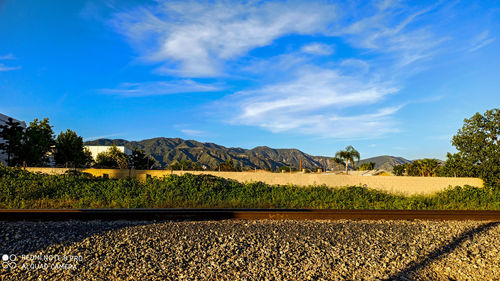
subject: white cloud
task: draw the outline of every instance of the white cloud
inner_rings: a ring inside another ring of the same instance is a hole
[[[130,83],[121,83],[118,87],[110,89],[104,89],[98,90],[102,93],[109,94],[115,94],[128,97],[136,97],[158,95],[166,95],[183,93],[206,92],[219,91],[221,88],[215,85],[198,83],[192,80],[179,80],[177,81],[156,81],[152,82]]]
[[[333,54],[334,50],[332,46],[326,44],[318,43],[313,43],[306,45],[301,48],[302,52],[304,52],[310,54],[324,56]]]
[[[21,69],[21,66],[9,66],[2,63],[0,63],[0,72],[6,71],[10,71],[17,70]],[[0,60],[14,60],[15,58],[13,54],[9,53],[10,54],[0,56]]]
[[[11,60],[15,59],[15,57],[12,53],[8,53],[10,54],[0,56],[0,60]]]
[[[200,136],[204,134],[205,132],[199,130],[185,129],[181,129],[180,131],[184,134],[188,136]]]
[[[291,34],[333,37],[339,37],[355,48],[369,50],[393,60],[393,66],[404,67],[429,58],[435,54],[437,48],[450,37],[436,35],[431,25],[419,23],[421,19],[446,5],[441,3],[418,8],[410,8],[398,1],[387,0],[374,2],[366,7],[359,3],[355,4],[338,3],[334,5],[326,1],[308,1],[246,2],[217,0],[213,1],[158,1],[153,5],[139,7],[115,13],[109,23],[116,31],[124,35],[136,49],[142,59],[159,65],[156,69],[156,73],[188,77],[211,77],[226,74],[225,67],[227,62],[239,59],[253,49],[270,45],[276,39]],[[331,55],[334,50],[332,46],[316,42],[302,47],[301,52],[317,55]]]
[[[443,43],[454,39],[441,23],[452,5],[443,1],[427,6],[414,5],[410,7],[399,1],[386,0],[375,2],[338,3],[334,5],[325,1],[248,1],[158,1],[154,4],[116,12],[108,23],[118,32],[124,35],[138,53],[141,59],[154,65],[156,73],[187,77],[203,77],[224,76],[230,73],[234,79],[243,78],[254,83],[253,89],[244,89],[224,98],[217,103],[226,105],[217,113],[231,112],[226,117],[234,124],[257,126],[273,132],[293,132],[340,138],[371,137],[397,131],[396,113],[403,106],[392,106],[395,102],[385,103],[388,95],[395,94],[406,78],[423,69],[432,59],[457,45]],[[167,82],[175,85],[123,84],[116,89],[104,89],[108,92],[131,96],[178,93],[217,90],[217,86],[196,84],[188,86],[178,82]],[[482,33],[468,51],[474,51],[490,43],[493,39]],[[277,39],[294,34],[303,36],[286,46],[273,46]],[[270,45],[272,57],[249,52]],[[319,42],[332,42],[333,36],[339,41],[337,54],[332,46]],[[408,104],[402,96],[396,104]],[[317,42],[309,43],[312,37]]]
[[[370,64],[363,60],[350,58],[348,59],[342,60],[339,67],[343,74],[350,75],[354,75],[359,74],[363,75],[368,73],[370,69]]]
[[[299,53],[290,53],[288,54],[283,54],[273,57],[267,58],[253,59],[249,61],[240,68],[246,73],[256,74],[260,74],[265,73],[266,77],[271,77],[276,75],[283,76],[283,73],[288,73],[296,68],[300,68],[310,62],[306,55],[302,55]]]
[[[376,136],[386,133],[396,131],[391,116],[397,112],[400,107],[385,107],[370,113],[343,116],[337,113],[347,108],[362,107],[382,101],[386,96],[396,92],[396,88],[378,81],[363,81],[353,77],[339,75],[338,71],[316,68],[308,68],[298,72],[294,80],[265,86],[255,90],[241,91],[227,98],[225,102],[229,107],[236,108],[238,113],[232,117],[232,123],[246,125],[257,126],[273,132],[297,132],[321,136],[346,138],[364,136]]]
[[[381,0],[376,3],[377,8],[382,11],[393,7],[397,5],[399,0]]]
[[[4,71],[8,71],[17,70],[21,69],[21,66],[14,66],[16,67],[7,66],[3,64],[0,63],[0,72]]]
[[[343,116],[335,114],[322,114],[309,116],[309,117],[298,122],[300,126],[296,127],[297,130],[302,133],[328,138],[365,138],[369,139],[389,133],[397,132],[399,131],[396,127],[396,123],[392,117],[401,107],[387,107],[371,113],[356,115],[349,115]],[[292,117],[291,121],[293,122],[293,116],[289,116]]]
[[[317,34],[326,30],[335,17],[335,11],[334,6],[325,2],[303,2],[299,1],[271,2],[242,2],[216,1],[212,2],[174,1],[159,1],[156,6],[144,7],[117,13],[110,23],[117,31],[126,36],[129,41],[136,47],[143,59],[163,65],[157,70],[164,73],[192,77],[215,76],[220,74],[225,61],[244,55],[252,49],[268,45],[275,39],[288,34]]]
[[[466,50],[469,52],[473,52],[479,50],[479,49],[484,47],[493,42],[496,39],[489,36],[489,31],[483,31],[483,32],[477,35],[472,41],[470,47]]]
[[[402,67],[406,66],[430,57],[435,54],[436,50],[441,44],[449,39],[447,36],[439,37],[434,34],[434,29],[428,25],[423,25],[418,23],[419,19],[434,11],[440,7],[440,3],[435,4],[421,9],[413,10],[399,3],[392,1],[381,1],[377,11],[376,9],[372,15],[358,18],[346,18],[342,20],[346,22],[340,25],[340,29],[332,31],[332,35],[339,36],[346,39],[352,46],[373,51],[380,54],[384,54],[385,60],[389,59],[393,60],[393,66]]]

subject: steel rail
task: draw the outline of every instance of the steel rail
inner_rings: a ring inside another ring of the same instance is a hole
[[[0,221],[60,221],[77,220],[81,221],[96,220],[112,221],[119,220],[145,220],[149,221],[174,220],[216,220],[235,219],[258,220],[266,219],[279,220],[287,219],[294,220],[439,220],[467,220],[500,221],[500,211],[486,210],[331,210],[309,209],[0,209]]]

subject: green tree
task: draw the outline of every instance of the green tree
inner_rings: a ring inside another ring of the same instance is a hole
[[[48,154],[52,149],[55,143],[53,137],[53,133],[52,126],[50,126],[48,118],[45,118],[41,121],[34,119],[25,130],[24,139],[22,151],[22,160],[29,166],[42,166],[47,164],[49,159],[49,155]]]
[[[219,164],[217,168],[220,171],[241,171],[241,168],[236,166],[235,166],[233,161],[228,159],[224,162],[220,163]]]
[[[349,146],[344,150],[339,151],[335,154],[335,158],[339,158],[345,161],[346,165],[345,166],[346,170],[346,174],[348,174],[348,171],[349,163],[352,163],[352,167],[355,167],[355,159],[360,160],[360,156],[359,151],[355,150],[353,146]]]
[[[420,176],[420,170],[418,166],[418,164],[414,163],[408,163],[404,164],[404,166],[406,175],[411,176]]]
[[[363,163],[359,166],[359,170],[361,171],[372,170],[375,168],[375,164],[377,163],[374,162],[371,162],[367,163]]]
[[[403,176],[405,173],[405,165],[404,165],[400,164],[402,165],[397,165],[393,167],[393,171],[394,175],[399,176]]]
[[[463,177],[473,177],[477,176],[474,170],[467,167],[466,163],[461,156],[457,153],[455,154],[447,153],[447,159],[440,171],[440,176]]]
[[[199,163],[191,161],[192,160],[181,160],[181,161],[173,163],[169,166],[170,169],[175,170],[195,170],[193,171],[199,170],[203,170],[202,166]]]
[[[284,166],[279,167],[279,172],[284,172],[282,171],[288,172],[293,171],[295,170],[291,168],[291,167],[283,165]]]
[[[90,166],[93,160],[90,151],[84,147],[82,137],[78,136],[74,131],[68,129],[66,132],[61,132],[57,137],[55,141],[54,158],[56,165],[72,166],[77,167],[81,167]]]
[[[127,169],[129,166],[128,160],[129,160],[128,156],[117,148],[115,144],[108,149],[108,151],[99,153],[96,157],[96,162],[95,166],[101,168],[114,168]]]
[[[7,121],[4,125],[0,125],[0,138],[4,140],[4,143],[0,143],[0,150],[3,150],[7,155],[7,165],[11,166],[20,165],[20,159],[22,155],[23,141],[24,135],[24,131],[23,127],[21,127],[19,122],[13,121],[15,120],[9,117]]]
[[[434,176],[436,175],[438,171],[440,166],[438,160],[426,158],[421,160],[416,160],[411,164],[414,171],[414,172],[411,173],[414,174],[421,176],[428,176],[426,177]]]
[[[463,126],[452,139],[452,144],[457,148],[458,152],[454,154],[448,154],[448,158],[444,168],[449,176],[470,176],[479,177],[483,179],[487,185],[494,186],[500,186],[500,109],[487,110],[483,115],[477,113],[469,119],[465,119]]]
[[[340,158],[338,157],[334,157],[333,160],[334,163],[336,164],[337,170],[341,170],[340,169],[341,166],[345,166],[345,162]]]
[[[95,159],[95,165],[93,165],[97,168],[118,168],[118,164],[116,160],[106,151],[107,152],[102,152],[98,153]]]
[[[156,160],[152,157],[146,154],[144,150],[134,149],[131,156],[130,157],[130,163],[133,168],[138,169],[151,169],[156,164]]]

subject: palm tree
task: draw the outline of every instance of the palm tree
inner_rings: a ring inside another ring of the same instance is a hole
[[[417,160],[415,161],[419,170],[421,174],[421,176],[426,176],[430,177],[435,175],[437,170],[439,166],[439,163],[434,159],[430,159],[426,158],[422,160]]]
[[[351,146],[347,146],[345,150],[338,151],[335,155],[335,158],[339,158],[344,160],[346,164],[345,165],[346,170],[346,174],[348,174],[348,170],[349,162],[351,162],[353,167],[355,166],[355,160],[356,158],[358,162],[360,159],[360,155],[358,151],[353,148],[355,147]]]
[[[341,170],[340,169],[340,165],[345,165],[345,163],[342,159],[338,157],[334,157],[333,160],[333,162],[337,165],[337,169]]]

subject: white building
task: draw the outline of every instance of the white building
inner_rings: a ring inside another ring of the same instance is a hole
[[[106,152],[113,146],[101,146],[87,145],[83,147],[87,148],[90,151],[92,156],[95,161],[97,156],[97,155],[102,152]],[[118,150],[128,155],[132,155],[132,151],[124,146],[116,146]]]
[[[19,122],[21,127],[26,128],[26,125],[24,121],[20,121],[13,118],[0,113],[0,125],[5,125],[3,124],[7,123],[8,119],[11,118],[16,122]],[[5,165],[6,163],[7,158],[7,154],[2,150],[0,150],[0,162]],[[0,139],[0,143],[4,143],[6,141],[1,138]]]

